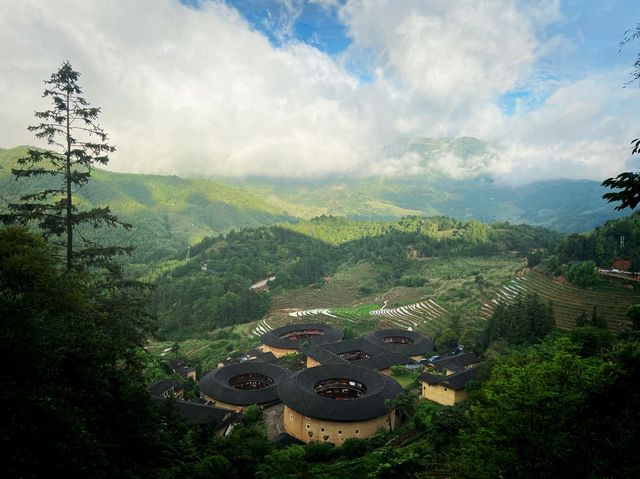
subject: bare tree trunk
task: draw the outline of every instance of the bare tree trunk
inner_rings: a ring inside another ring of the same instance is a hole
[[[73,262],[73,248],[72,244],[73,240],[72,209],[71,175],[71,147],[70,124],[70,94],[67,90],[66,107],[66,128],[67,138],[66,161],[66,173],[65,177],[66,183],[66,231],[67,235],[66,254],[66,264],[67,272],[71,270]]]

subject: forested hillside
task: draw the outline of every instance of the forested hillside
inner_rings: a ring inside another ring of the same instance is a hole
[[[573,260],[582,261],[594,261],[598,266],[609,267],[615,259],[620,258],[632,261],[632,271],[640,271],[640,213],[636,212],[630,216],[615,220],[609,221],[590,232],[582,234],[572,234],[559,244],[557,249],[559,262],[564,262]]]
[[[601,197],[606,190],[597,181],[560,179],[534,182],[524,185],[516,186],[496,181],[484,173],[486,165],[499,154],[486,143],[475,138],[407,138],[399,140],[388,148],[396,156],[410,155],[418,165],[409,176],[403,170],[391,176],[356,178],[324,178],[297,180],[270,178],[255,178],[243,180],[234,180],[235,184],[245,187],[295,216],[307,218],[323,215],[335,215],[366,219],[389,219],[409,215],[433,216],[442,215],[461,220],[473,219],[487,223],[499,221],[537,225],[568,233],[590,230],[610,219],[626,215],[617,211]]]
[[[192,248],[192,258],[187,261],[175,261],[154,273],[157,284],[151,309],[159,316],[162,332],[177,337],[209,330],[216,327],[258,319],[267,311],[272,293],[259,293],[249,289],[252,283],[266,276],[276,275],[271,287],[274,292],[323,282],[323,277],[334,274],[338,267],[365,262],[373,266],[374,278],[361,286],[362,294],[389,289],[395,286],[419,286],[425,283],[421,260],[430,257],[446,258],[504,256],[525,256],[530,249],[554,247],[560,235],[542,228],[502,223],[487,225],[473,221],[458,221],[442,217],[430,218],[408,217],[395,222],[352,221],[333,217],[321,217],[294,225],[285,225],[247,229],[204,240]]]
[[[120,230],[100,230],[99,242],[135,247],[133,262],[144,263],[175,255],[186,255],[187,246],[205,237],[227,231],[233,228],[264,225],[288,219],[281,211],[245,190],[214,181],[201,179],[183,179],[176,176],[164,176],[114,173],[98,169],[92,173],[92,180],[78,195],[82,201],[82,207],[102,206],[109,205],[111,209],[120,219],[133,225],[132,231],[124,233]],[[16,181],[10,170],[15,167],[17,159],[26,156],[27,146],[5,150],[0,149],[0,186],[2,202],[13,201],[23,194],[46,186],[51,179],[39,178]]]
[[[470,168],[489,153],[485,143],[473,138],[406,140],[396,147],[421,157],[426,173],[407,176],[349,179],[326,178],[294,180],[259,178],[240,180],[220,177],[216,180],[204,179],[188,179],[172,176],[114,173],[98,169],[93,172],[90,184],[79,193],[86,207],[109,205],[117,216],[134,225],[133,235],[123,235],[117,231],[102,231],[100,240],[135,247],[133,262],[141,263],[186,253],[186,247],[205,237],[236,229],[327,215],[341,216],[346,218],[385,221],[409,215],[442,215],[461,220],[475,220],[487,223],[505,221],[538,225],[563,232],[587,231],[612,218],[624,216],[601,198],[603,190],[597,181],[558,180],[533,183],[519,188],[497,183],[488,177],[472,175],[454,179],[429,166],[442,155],[456,155]],[[27,146],[0,150],[0,185],[3,203],[14,200],[20,195],[46,185],[46,179],[16,182],[10,172],[17,159],[26,155]]]

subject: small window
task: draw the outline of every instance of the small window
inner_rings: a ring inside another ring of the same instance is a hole
[[[445,386],[444,391],[447,391],[447,388]]]
[[[310,425],[308,424],[306,424],[306,428],[309,429],[310,429]]]
[[[359,430],[355,430],[355,434],[359,434]]]
[[[325,430],[325,428],[321,428],[321,431],[324,432]]]
[[[342,435],[342,431],[338,431],[338,434],[341,435]]]

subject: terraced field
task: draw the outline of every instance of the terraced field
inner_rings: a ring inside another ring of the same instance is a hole
[[[629,323],[626,318],[625,313],[629,306],[640,301],[640,296],[632,291],[623,288],[591,289],[578,288],[572,285],[557,282],[539,273],[532,272],[525,276],[517,278],[504,285],[492,299],[482,305],[479,311],[480,318],[485,320],[490,317],[496,305],[502,302],[510,303],[517,295],[525,292],[536,293],[545,301],[549,301],[553,304],[556,322],[559,328],[569,329],[574,327],[576,318],[584,311],[590,316],[595,305],[598,313],[606,318],[610,329],[616,332],[626,328]]]
[[[360,334],[378,328],[408,328],[417,329],[425,333],[433,333],[447,326],[449,319],[448,311],[456,310],[470,322],[476,321],[478,308],[486,296],[486,291],[491,291],[513,278],[515,273],[527,265],[521,259],[502,256],[485,258],[428,258],[416,262],[415,273],[426,278],[428,283],[421,287],[407,287],[397,286],[383,292],[379,291],[365,297],[361,296],[360,287],[369,280],[375,278],[375,272],[370,265],[363,263],[338,272],[320,287],[309,287],[279,294],[274,298],[270,312],[266,318],[267,324],[275,327],[294,322],[308,322],[317,321],[329,323],[341,328],[349,327]],[[266,325],[255,323],[249,328],[254,337],[261,335]]]
[[[272,303],[271,314],[291,310],[324,308],[346,306],[350,306],[359,295],[359,289],[363,280],[375,276],[375,273],[369,264],[361,263],[351,268],[339,271],[320,287],[308,287],[283,293],[276,296]]]
[[[271,312],[263,322],[252,325],[250,331],[255,338],[269,327],[273,328],[293,322],[325,322],[342,329],[348,327],[358,334],[381,328],[410,328],[431,334],[447,326],[450,318],[449,311],[457,311],[467,325],[490,318],[498,303],[513,301],[517,295],[527,292],[537,293],[544,300],[553,303],[557,326],[561,328],[572,328],[577,317],[584,311],[590,315],[595,305],[599,314],[605,316],[612,331],[619,331],[627,327],[626,309],[634,303],[640,302],[640,296],[632,291],[618,287],[584,289],[555,281],[537,272],[525,272],[523,261],[500,257],[483,259],[430,259],[421,263],[422,273],[429,280],[425,286],[417,288],[394,287],[383,294],[361,297],[359,289],[363,280],[374,277],[375,273],[369,265],[363,264],[339,272],[320,288],[306,288],[278,295],[274,300]],[[486,295],[491,291],[497,292],[487,302]]]
[[[428,332],[433,332],[446,326],[446,309],[439,305],[432,298],[408,305],[392,308],[386,308],[386,303],[381,307],[375,304],[353,307],[331,308],[318,308],[289,312],[286,316],[280,315],[261,320],[252,330],[253,336],[259,336],[270,330],[285,324],[299,322],[319,322],[328,323],[340,328],[347,326],[360,332],[383,328],[395,328],[417,330]]]
[[[269,331],[288,324],[296,324],[319,322],[330,325],[338,329],[343,329],[347,326],[351,326],[357,334],[361,334],[372,331],[376,328],[376,322],[369,320],[368,322],[362,321],[356,321],[335,315],[335,314],[312,313],[313,310],[300,311],[305,314],[289,316],[288,314],[272,315],[254,324],[250,334],[255,337],[259,337],[263,334]]]
[[[415,303],[394,308],[381,308],[370,312],[371,315],[379,317],[389,322],[393,327],[419,329],[422,325],[436,322],[438,326],[443,326],[442,321],[448,311],[431,299]]]

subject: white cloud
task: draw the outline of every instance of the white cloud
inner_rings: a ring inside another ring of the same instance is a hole
[[[47,0],[0,2],[0,141],[4,147],[35,142],[25,127],[33,122],[32,112],[48,107],[41,95],[44,80],[67,58],[81,73],[87,99],[103,108],[102,125],[118,148],[111,165],[116,170],[208,175],[279,175],[297,177],[331,174],[403,174],[420,172],[424,166],[413,154],[390,155],[384,147],[400,136],[473,136],[493,141],[502,155],[473,163],[475,172],[488,171],[516,180],[559,176],[603,178],[620,170],[628,158],[626,146],[640,128],[633,114],[640,102],[637,88],[620,89],[626,77],[619,71],[594,75],[577,82],[561,81],[537,69],[541,58],[561,50],[568,56],[574,46],[561,35],[545,35],[545,28],[562,19],[558,0],[428,1],[350,0],[343,5],[333,0],[314,0],[327,8],[337,8],[353,43],[337,60],[292,38],[293,21],[300,15],[300,2],[283,0],[282,16],[273,20],[273,30],[284,44],[275,48],[262,33],[254,30],[236,10],[219,1],[202,1],[198,9],[186,7],[177,0]],[[525,85],[534,96],[510,118],[498,106],[499,96]],[[464,175],[468,164],[443,155],[434,165],[454,176]],[[365,65],[373,75],[371,81],[362,81],[345,66],[354,64]]]
[[[359,83],[329,57],[305,44],[291,43],[279,50],[272,47],[264,36],[252,30],[236,11],[218,2],[203,2],[199,10],[188,8],[173,0],[78,2],[60,0],[47,2],[29,1],[4,4],[0,19],[0,77],[2,81],[0,124],[11,126],[3,141],[9,145],[35,141],[23,130],[32,120],[31,111],[48,107],[39,97],[43,80],[65,59],[70,59],[75,68],[83,73],[82,81],[88,99],[103,108],[102,123],[118,150],[111,163],[115,169],[196,174],[279,174],[295,176],[336,172],[350,173],[359,167],[370,152],[369,132],[357,106],[343,100],[351,95]]]
[[[501,163],[493,166],[495,174],[519,182],[527,182],[533,179],[560,177],[570,177],[602,179],[631,167],[629,156],[629,141],[640,134],[637,112],[640,96],[638,90],[621,88],[620,81],[625,72],[618,70],[604,74],[596,74],[574,83],[564,85],[551,95],[538,110],[527,112],[504,121],[501,128],[496,129],[491,139],[501,146]]]

